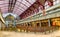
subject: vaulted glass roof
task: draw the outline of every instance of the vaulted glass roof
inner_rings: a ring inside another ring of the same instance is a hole
[[[36,0],[15,0],[16,2],[14,2],[15,3],[15,6],[13,6],[15,8],[13,9],[12,13],[18,14],[17,15],[19,15],[29,8]],[[12,0],[2,0],[0,1],[0,9],[1,9],[2,13],[9,13],[8,8],[9,7],[9,1],[11,1],[12,2]],[[12,5],[14,5],[12,4]],[[13,0],[14,1],[14,0]]]

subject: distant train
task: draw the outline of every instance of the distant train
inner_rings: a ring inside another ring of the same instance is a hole
[[[16,26],[18,31],[22,31],[31,32],[43,32],[56,29],[56,27],[59,27],[60,25],[60,17],[55,17],[57,18],[51,18],[49,19],[50,21],[50,26],[49,23],[48,19],[41,20],[34,21],[30,22],[23,23],[21,24],[17,24]]]

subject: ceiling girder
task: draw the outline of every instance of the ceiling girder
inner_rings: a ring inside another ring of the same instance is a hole
[[[8,12],[13,12],[15,5],[17,0],[9,0]]]
[[[27,0],[25,0],[30,4],[32,4]]]
[[[16,4],[16,6],[17,6],[25,10],[25,8],[21,6]]]
[[[18,2],[21,4],[22,4],[27,7],[29,6],[27,6],[21,2],[17,1]]]
[[[21,15],[25,13],[26,12],[30,12],[34,13],[31,11],[35,11],[33,10],[38,9],[39,5],[45,6],[44,5],[40,3],[43,1],[38,1],[40,0],[37,1],[33,4],[25,11],[21,14]]]
[[[14,7],[17,9],[23,11],[23,10],[17,7]]]

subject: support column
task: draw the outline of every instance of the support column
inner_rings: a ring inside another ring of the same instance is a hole
[[[5,23],[8,28],[8,21],[5,22],[7,23]]]
[[[40,23],[40,28],[41,26],[41,21]]]
[[[13,23],[14,27],[16,27],[16,23],[15,19]]]
[[[0,23],[0,31],[1,29],[2,26],[1,25],[1,20]]]
[[[48,24],[50,28],[51,24],[50,22],[51,22],[49,18],[48,20]]]

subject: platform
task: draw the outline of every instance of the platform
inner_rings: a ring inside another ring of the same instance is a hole
[[[18,32],[10,32],[4,31],[0,31],[0,37],[60,37],[60,30],[54,32],[49,34],[44,35],[46,34],[36,33],[30,33]]]

